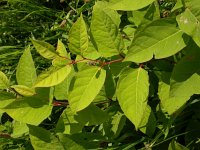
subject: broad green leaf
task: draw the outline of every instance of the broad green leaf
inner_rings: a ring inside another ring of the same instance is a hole
[[[101,2],[97,2],[94,7],[93,9],[93,13],[91,23],[91,32],[93,36],[98,48],[98,52],[103,56],[106,57],[110,57],[119,54],[121,50],[122,42],[122,38],[119,31],[118,26],[118,21],[115,19],[118,14],[114,10],[110,10],[110,9],[106,7],[105,3]]]
[[[21,137],[26,134],[27,134],[29,130],[26,124],[25,123],[17,122],[19,121],[14,121],[13,124],[13,131],[11,135],[13,138],[17,138]]]
[[[172,140],[170,144],[169,145],[168,150],[189,150],[189,149],[182,145],[173,140]]]
[[[30,48],[29,46],[24,52],[19,61],[18,64],[16,72],[16,77],[18,84],[27,86],[28,87],[32,87],[32,86],[36,79],[37,78],[35,66],[31,55]]]
[[[37,79],[34,85],[34,87],[50,87],[56,85],[60,83],[68,76],[71,71],[71,66],[67,65],[63,67],[51,67],[46,71],[40,74]]]
[[[0,71],[0,89],[5,89],[9,87],[9,81],[7,77],[4,73]]]
[[[101,69],[100,67],[84,65],[81,68],[79,71],[72,80],[70,87],[69,96],[69,101],[70,107],[74,113],[81,110],[87,107],[94,99],[101,89],[103,85],[105,80],[106,74],[105,70]]]
[[[141,68],[137,68],[139,69],[129,69],[123,72],[120,77],[118,82],[117,89],[117,97],[120,105],[124,113],[131,122],[135,125],[135,126],[137,130],[143,118],[144,113],[147,106],[147,99],[149,92],[149,81],[148,72]]]
[[[88,39],[87,28],[84,20],[82,14],[73,25],[69,33],[69,50],[74,53],[79,55],[83,55],[83,54],[88,48],[89,41]]]
[[[91,41],[90,40],[87,51],[86,50],[83,54],[84,58],[86,58],[94,60],[99,58],[100,56],[99,51],[98,53],[97,49]]]
[[[112,9],[119,10],[129,11],[136,10],[140,9],[152,3],[153,2],[155,1],[153,0],[139,0],[141,1],[133,0],[110,0],[109,3],[110,1],[110,6]]]
[[[70,84],[71,80],[72,79],[75,72],[73,69],[69,74],[68,77],[65,78],[64,81],[63,81],[59,84],[54,87],[54,95],[57,100],[66,100],[68,99],[69,89]]]
[[[190,0],[190,1],[186,3],[186,7],[187,7],[185,11],[181,15],[177,16],[177,21],[180,28],[183,31],[187,34],[191,36],[192,36],[193,40],[197,43],[198,46],[200,46],[200,36],[199,38],[200,30],[200,13],[199,15],[200,9],[200,4],[198,0]]]
[[[29,132],[30,140],[32,145],[35,150],[65,150],[64,148],[57,137],[51,134],[51,132],[47,130],[40,127],[30,125],[28,126],[29,128]]]
[[[96,106],[92,104],[90,105],[86,108],[78,112],[76,116],[75,114],[75,120],[76,120],[80,123],[87,126],[98,125],[102,124],[104,122],[108,119],[108,115],[107,113]]]
[[[14,85],[10,87],[12,88],[19,94],[23,96],[34,96],[32,95],[36,94],[34,89],[28,87],[23,85]]]
[[[38,53],[42,56],[47,59],[53,59],[57,57],[58,56],[56,52],[54,47],[50,44],[49,43],[37,40],[33,40],[33,39],[31,40]]]
[[[162,109],[163,107],[165,111],[170,115],[171,115],[180,109],[189,99],[189,97],[187,96],[183,96],[182,94],[180,95],[176,95],[176,97],[170,97],[170,81],[171,73],[167,72],[162,72],[159,83],[158,91],[158,95],[161,103]]]
[[[200,80],[200,67],[199,69],[200,63],[200,55],[199,51],[197,51],[197,52],[193,54],[189,54],[182,58],[176,66],[175,66],[173,71],[172,74],[170,85],[170,97],[181,97],[179,96],[185,97],[189,97],[193,95],[194,94],[200,94],[200,86],[199,88]],[[200,49],[196,49],[198,50]]]
[[[152,110],[151,111],[151,107],[147,105],[146,110],[145,108],[145,113],[143,114],[143,118],[140,124],[139,129],[140,130],[145,134],[146,134],[151,137],[151,135],[152,137],[154,133],[156,128],[156,119]]]
[[[153,22],[143,29],[143,31],[139,32],[136,34],[136,38],[133,40],[132,44],[128,50],[127,57],[126,55],[125,61],[130,61],[134,62],[139,63],[145,62],[150,60],[154,57],[156,59],[166,58],[175,54],[181,50],[186,46],[187,38],[187,36],[185,37],[182,31],[177,28],[174,20],[170,20],[162,19],[163,20],[158,20]]]
[[[176,4],[175,5],[172,9],[171,12],[173,12],[177,10],[182,8],[184,5],[183,0],[177,0]]]
[[[34,125],[38,125],[51,114],[52,106],[49,105],[49,99],[48,95],[49,93],[49,89],[39,89],[41,90],[37,91],[37,95],[35,95],[31,97],[26,97],[18,99],[7,105],[3,108],[1,109],[4,111],[10,116],[14,119],[21,122]],[[45,94],[46,96],[43,95]]]

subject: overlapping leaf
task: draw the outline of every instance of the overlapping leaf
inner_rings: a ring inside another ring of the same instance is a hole
[[[34,85],[34,87],[48,87],[56,85],[62,82],[69,74],[71,70],[71,66],[67,65],[63,67],[52,67],[50,68],[46,71],[40,74],[37,79]]]
[[[137,34],[135,39],[133,40],[132,44],[129,49],[127,55],[125,59],[125,61],[130,61],[138,63],[140,63],[148,61],[154,57],[155,59],[159,59],[171,56],[175,54],[181,50],[186,46],[187,41],[187,37],[184,36],[183,31],[177,28],[175,23],[174,20],[169,20],[161,19],[163,20],[158,20],[153,22],[150,24],[142,31]]]
[[[149,92],[149,84],[148,73],[144,69],[140,68],[136,69],[129,69],[123,72],[118,82],[117,91],[117,97],[120,105],[124,113],[131,122],[135,125],[135,126],[137,130],[143,118],[144,113],[147,106],[147,99]]]
[[[94,99],[101,89],[103,85],[105,80],[106,74],[105,70],[104,70],[99,67],[93,66],[83,65],[79,71],[72,80],[70,87],[69,96],[69,103],[71,108],[73,112],[76,112],[81,110],[87,107]]]
[[[106,57],[114,56],[115,55],[119,54],[122,46],[122,39],[120,34],[118,30],[119,22],[119,15],[113,10],[109,10],[111,9],[107,8],[106,4],[102,2],[97,2],[94,7],[93,10],[93,14],[91,24],[91,31],[98,48],[99,53],[103,56]]]
[[[7,77],[4,73],[0,71],[0,89],[5,89],[9,87],[9,81]]]

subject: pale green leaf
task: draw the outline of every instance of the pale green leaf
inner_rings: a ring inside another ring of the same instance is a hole
[[[68,75],[71,71],[71,66],[67,65],[63,67],[51,67],[46,71],[45,71],[39,75],[34,85],[34,87],[50,87],[58,84],[62,82]]]
[[[197,6],[193,6],[193,5],[185,10],[186,11],[181,14],[182,15],[177,16],[177,21],[179,26],[181,30],[185,32],[187,34],[191,36],[192,36],[193,40],[197,43],[198,46],[200,46],[200,36],[199,38],[200,30],[200,17],[199,12],[200,8],[199,1],[198,2],[196,1],[197,3],[194,4]],[[193,1],[195,0],[191,0]]]
[[[49,105],[48,95],[49,93],[49,89],[39,89],[41,90],[37,91],[37,95],[35,95],[31,97],[26,97],[18,99],[7,105],[3,108],[1,109],[4,111],[15,120],[25,123],[34,125],[38,125],[51,114],[52,106]],[[43,95],[45,94],[46,96]]]
[[[139,63],[145,62],[150,60],[154,57],[156,59],[166,58],[175,54],[181,50],[186,46],[186,43],[188,38],[183,36],[183,31],[179,30],[176,26],[176,24],[173,20],[169,20],[164,19],[160,20],[154,21],[141,31],[136,34],[136,38],[133,41],[130,47],[126,56],[125,61],[130,61],[134,62]]]
[[[9,81],[7,77],[4,73],[0,71],[0,89],[5,89],[9,87]]]
[[[33,39],[31,40],[38,53],[42,56],[47,59],[53,59],[57,56],[58,56],[55,50],[54,46],[53,46],[50,44],[49,43],[37,40],[33,40]]]
[[[153,2],[155,1],[153,0],[139,0],[141,1],[133,0],[110,0],[109,3],[110,1],[110,6],[112,9],[119,10],[129,11],[133,10],[137,10],[142,8],[152,3]]]
[[[105,3],[101,2],[97,2],[94,7],[93,9],[93,13],[91,23],[91,32],[97,45],[98,51],[102,56],[107,57],[113,56],[119,54],[121,50],[122,44],[122,38],[118,29],[118,21],[115,19],[118,14],[114,10],[110,10],[110,9],[106,7]]]
[[[106,75],[106,71],[100,68],[100,67],[84,65],[84,67],[83,65],[77,74],[76,74],[71,83],[70,87],[69,96],[69,101],[70,107],[74,113],[81,110],[87,107],[94,99],[101,89],[104,83]]]
[[[74,53],[80,55],[82,55],[88,48],[89,41],[88,39],[87,28],[82,15],[81,15],[73,25],[69,33],[69,50]]]
[[[56,52],[57,52],[59,56],[64,57],[70,58],[69,57],[68,55],[70,54],[68,54],[65,46],[62,42],[63,41],[58,40],[57,45]]]
[[[23,85],[30,87],[32,87],[32,86],[35,81],[37,77],[35,66],[31,55],[30,48],[29,46],[24,52],[19,61],[18,64],[16,72],[16,77],[18,84]]]
[[[144,113],[147,106],[147,99],[149,92],[149,81],[148,72],[141,68],[137,68],[139,69],[129,69],[123,72],[120,77],[118,82],[117,89],[117,97],[120,105],[124,113],[131,122],[135,125],[135,126],[137,130],[143,118]]]
[[[34,96],[32,95],[36,94],[34,89],[28,87],[23,85],[14,85],[10,87],[12,88],[19,94],[23,96]]]
[[[13,138],[17,138],[21,137],[26,134],[27,134],[29,130],[26,124],[25,123],[17,122],[19,121],[14,121],[13,124],[13,129],[11,130],[13,130],[11,135]]]

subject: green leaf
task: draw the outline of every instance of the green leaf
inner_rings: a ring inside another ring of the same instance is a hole
[[[152,110],[151,111],[151,107],[147,105],[147,106],[144,112],[146,113],[143,114],[143,118],[140,124],[139,129],[140,130],[145,134],[146,134],[151,137],[152,137],[155,131],[156,127],[156,119],[154,114]]]
[[[119,10],[128,11],[137,10],[143,8],[148,5],[152,3],[153,2],[155,1],[153,0],[142,0],[138,1],[134,0],[110,0],[109,3],[110,1],[110,6],[112,9]]]
[[[16,77],[18,84],[27,86],[28,87],[32,87],[32,86],[35,81],[37,77],[35,66],[31,55],[30,48],[29,46],[24,52],[19,61],[18,64],[16,72]]]
[[[37,79],[34,85],[34,87],[50,87],[56,85],[60,83],[68,76],[71,71],[71,66],[69,65],[67,65],[63,67],[51,67],[46,71],[40,74]]]
[[[127,57],[126,55],[125,61],[130,61],[134,62],[139,63],[145,62],[150,60],[154,57],[156,59],[166,58],[175,54],[181,50],[186,46],[186,43],[188,38],[183,35],[183,31],[179,30],[176,26],[176,24],[174,20],[169,20],[164,19],[160,20],[154,21],[145,28],[140,33],[136,34],[136,38],[133,40],[132,44],[128,50]]]
[[[79,55],[83,55],[84,51],[86,51],[88,48],[89,41],[88,39],[87,28],[84,20],[82,14],[81,15],[73,25],[69,33],[69,50],[74,53]]]
[[[37,95],[35,95],[31,97],[26,97],[18,99],[7,105],[3,108],[1,109],[4,111],[10,116],[14,119],[21,122],[34,125],[38,125],[51,114],[52,106],[49,105],[49,99],[48,95],[49,93],[49,89],[39,89],[41,90],[37,91]]]
[[[37,40],[33,40],[33,39],[31,40],[38,53],[42,56],[47,59],[53,59],[57,57],[55,56],[58,56],[56,52],[54,47],[50,44],[49,43]]]
[[[189,150],[189,149],[182,145],[173,140],[172,140],[170,144],[169,145],[168,150]]]
[[[65,150],[64,148],[57,137],[51,134],[50,131],[43,129],[44,128],[29,125],[28,128],[29,126],[29,132],[30,140],[32,145],[35,150],[45,150],[43,149],[48,150],[46,149],[51,150]]]
[[[180,28],[180,29],[186,33],[191,36],[198,46],[200,46],[200,36],[199,38],[200,30],[200,16],[199,12],[200,8],[200,4],[198,0],[192,0],[186,3],[186,9],[181,15],[177,16],[177,21]]]
[[[32,95],[36,94],[34,89],[28,87],[23,85],[14,85],[10,87],[12,88],[19,94],[23,96],[34,96]]]
[[[27,134],[29,130],[28,129],[27,125],[25,123],[17,122],[19,121],[14,121],[13,124],[13,131],[11,135],[13,138],[17,138],[21,137],[26,134]]]
[[[70,87],[69,96],[69,103],[71,108],[73,112],[76,112],[81,110],[87,107],[94,99],[101,89],[104,83],[106,75],[106,71],[100,68],[100,67],[84,65],[81,68],[79,71],[72,80]]]
[[[98,125],[102,124],[104,122],[108,119],[108,115],[107,113],[96,106],[92,104],[90,105],[86,108],[78,112],[76,116],[75,114],[75,119],[80,123],[87,126]]]
[[[15,101],[16,98],[13,94],[5,92],[0,92],[0,109],[1,109],[5,107],[14,101]]]
[[[5,89],[9,87],[9,81],[7,77],[4,73],[0,71],[0,89]]]
[[[103,56],[106,57],[110,57],[119,54],[122,48],[121,49],[122,43],[122,39],[120,33],[118,29],[119,24],[116,18],[119,18],[119,16],[116,11],[112,10],[111,10],[107,7],[105,3],[99,1],[99,2],[96,3],[93,9],[93,13],[91,23],[91,32],[97,45],[99,53]]]
[[[54,95],[57,101],[58,100],[67,100],[68,98],[70,83],[74,75],[75,71],[73,69],[69,74],[67,78],[59,84],[54,87]]]
[[[172,74],[170,85],[170,97],[181,97],[179,96],[185,97],[189,97],[193,95],[194,94],[200,94],[200,86],[199,88],[200,82],[200,68],[199,70],[200,62],[200,54],[198,50],[196,53],[187,55],[180,60],[178,64],[174,67]]]
[[[63,41],[58,40],[57,45],[57,47],[56,52],[57,52],[59,56],[64,57],[70,58],[69,57],[68,55],[70,54],[68,54],[65,46],[62,42]]]
[[[137,68],[139,69],[128,69],[123,72],[120,77],[118,82],[117,89],[117,97],[120,105],[124,113],[131,122],[135,125],[135,126],[137,130],[143,118],[144,113],[147,106],[147,99],[149,92],[149,81],[148,72],[141,68]]]

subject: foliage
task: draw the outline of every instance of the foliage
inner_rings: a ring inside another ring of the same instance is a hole
[[[14,7],[6,8],[2,7],[3,10],[16,9],[21,5],[27,14],[21,18],[21,24],[25,20],[33,22],[33,30],[27,28],[25,35],[21,34],[21,40],[25,49],[18,62],[16,68],[16,79],[2,68],[0,72],[0,149],[50,149],[54,150],[75,149],[117,149],[121,150],[134,149],[199,149],[199,137],[200,133],[199,126],[199,115],[200,73],[199,69],[200,63],[200,55],[199,20],[200,2],[196,0],[159,1],[149,0],[134,1],[128,0],[67,1],[54,2],[10,0],[2,2],[10,3]],[[1,48],[16,45],[8,37]],[[46,27],[41,30],[34,25],[39,19]],[[48,64],[42,68],[36,68],[42,61]],[[69,6],[61,11],[58,4]],[[49,23],[41,17],[53,20],[53,23]],[[18,32],[7,29],[3,33],[8,31],[14,34]],[[61,21],[63,22],[58,26],[54,23]],[[10,22],[3,20],[4,24]],[[167,9],[167,14],[163,14]],[[9,14],[5,13],[4,17]],[[60,17],[56,17],[59,13]]]

